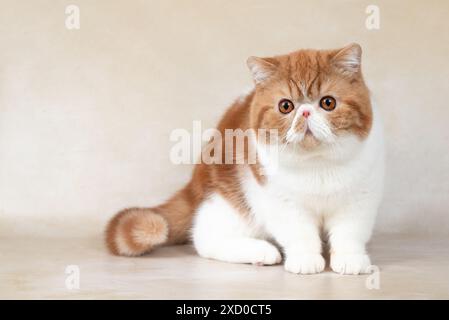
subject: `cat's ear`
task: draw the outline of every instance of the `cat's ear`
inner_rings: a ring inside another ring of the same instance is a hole
[[[277,66],[276,60],[272,58],[261,58],[252,56],[247,59],[247,65],[251,72],[254,80],[256,84],[258,84],[266,80],[272,76],[276,72]]]
[[[359,72],[361,68],[361,61],[362,49],[360,45],[356,43],[352,43],[341,49],[335,51],[334,55],[332,57],[332,63],[338,70],[344,74],[349,75],[353,75]]]

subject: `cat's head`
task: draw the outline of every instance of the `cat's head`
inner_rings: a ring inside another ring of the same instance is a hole
[[[372,124],[372,112],[368,89],[363,80],[361,69],[361,47],[357,44],[351,44],[341,49],[333,50],[301,50],[285,55],[266,58],[250,57],[247,62],[253,76],[256,85],[250,113],[251,125],[254,129],[277,129],[280,143],[297,146],[303,150],[308,151],[316,150],[336,143],[344,137],[353,137],[362,142],[369,134]]]

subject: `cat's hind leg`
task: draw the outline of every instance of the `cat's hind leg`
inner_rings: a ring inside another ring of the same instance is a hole
[[[199,208],[194,221],[192,232],[193,242],[196,250],[200,256],[232,263],[249,263],[261,265],[270,265],[279,263],[282,259],[280,252],[274,245],[263,239],[263,231],[254,223],[250,222],[229,203],[222,196],[215,194],[203,203]]]

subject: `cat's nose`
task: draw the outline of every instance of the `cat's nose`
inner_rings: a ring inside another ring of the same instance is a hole
[[[308,118],[310,115],[310,111],[306,110],[304,110],[302,114],[305,118]]]

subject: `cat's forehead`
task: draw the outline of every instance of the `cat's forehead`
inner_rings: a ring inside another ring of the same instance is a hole
[[[281,66],[281,77],[288,82],[289,86],[293,86],[297,88],[301,95],[312,95],[319,92],[322,84],[328,82],[328,79],[332,77],[332,74],[329,65],[329,57],[328,52],[316,50],[300,50],[281,57],[280,56]]]
[[[319,75],[326,74],[329,72],[329,60],[327,51],[311,50],[301,50],[291,53],[284,58],[284,63],[282,63],[282,67],[287,69],[289,75],[292,80],[297,81],[312,81],[315,77]]]

